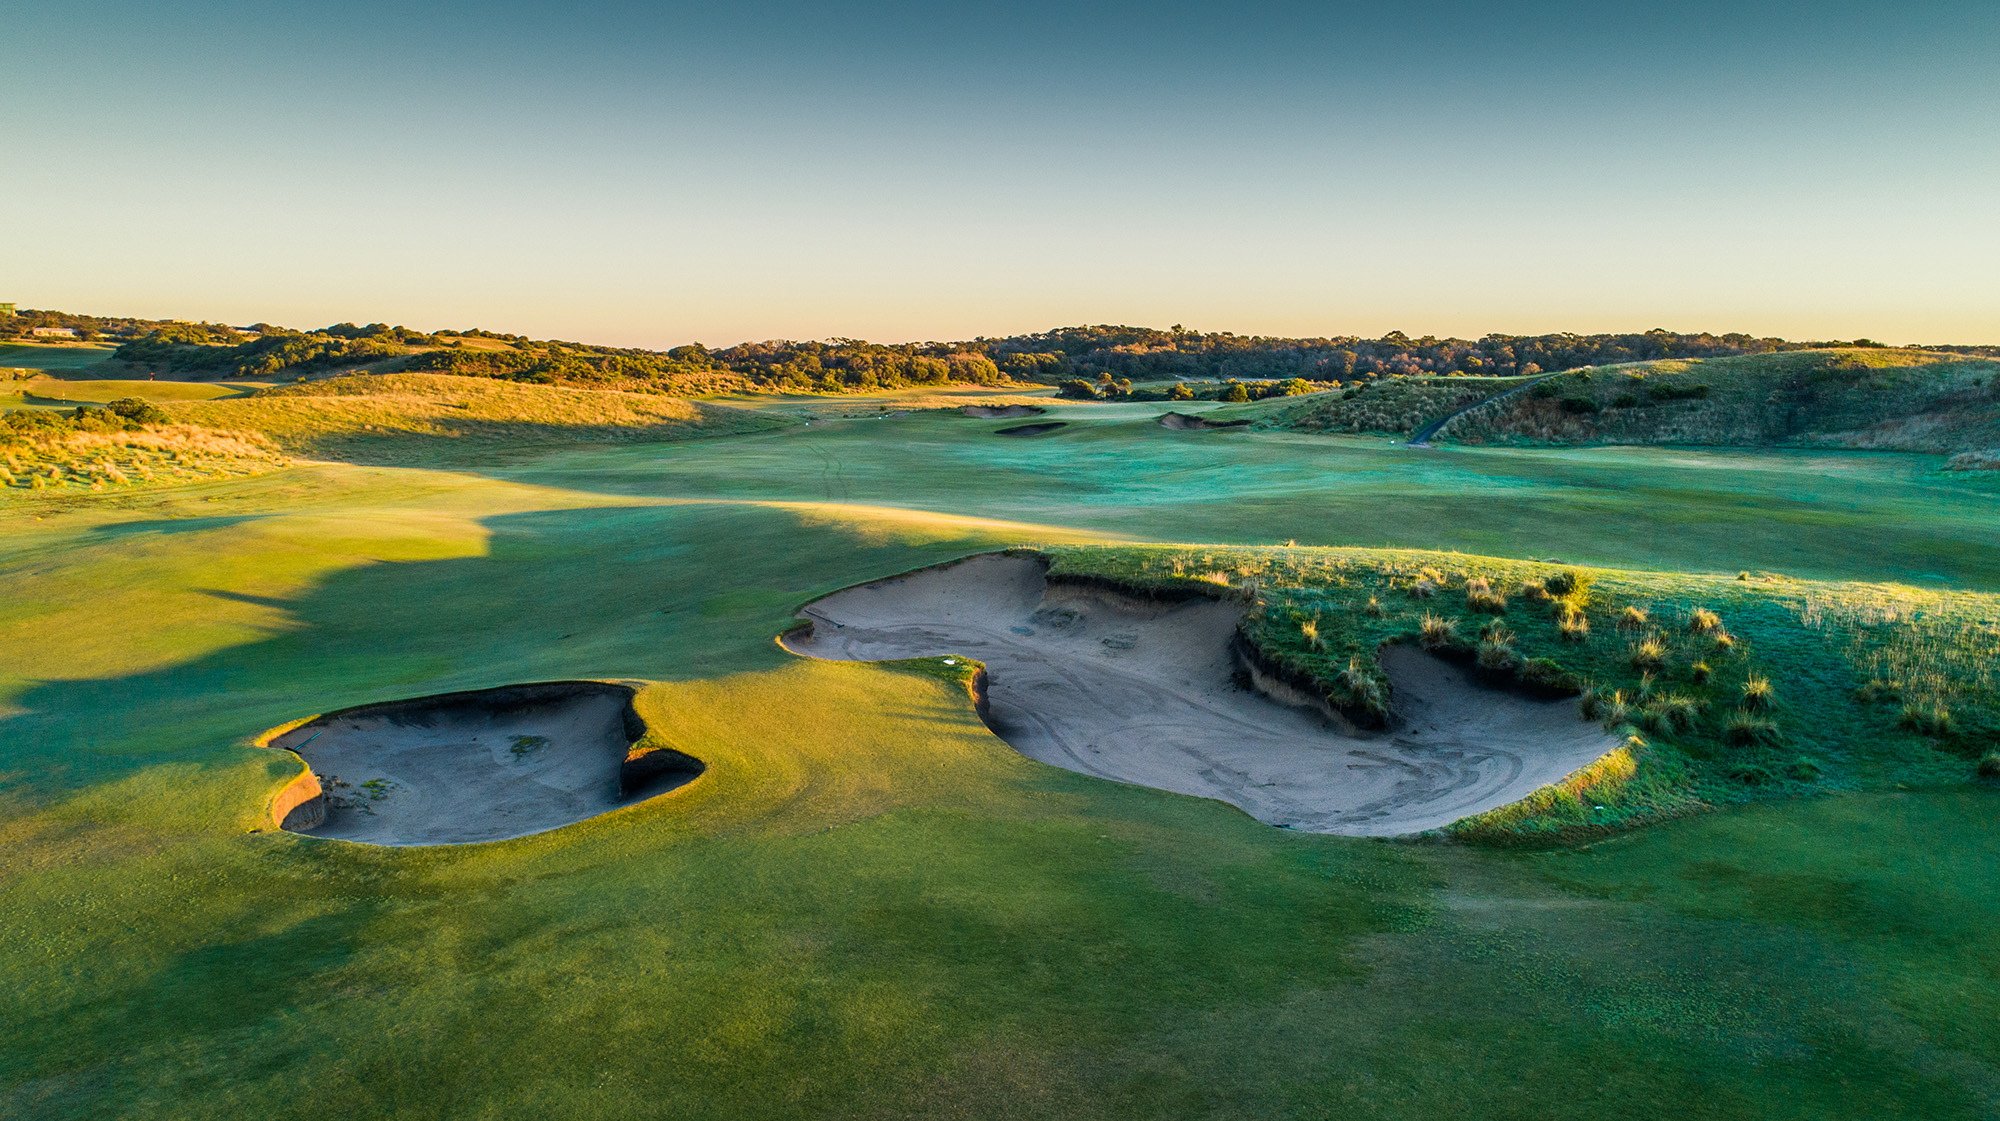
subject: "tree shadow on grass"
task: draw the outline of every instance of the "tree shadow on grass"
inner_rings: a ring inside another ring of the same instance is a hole
[[[911,545],[861,535],[836,524],[803,525],[796,514],[772,507],[698,504],[543,511],[487,517],[488,551],[480,556],[409,562],[380,562],[337,571],[294,598],[275,598],[218,587],[200,589],[217,598],[282,609],[286,625],[268,636],[149,672],[121,677],[43,681],[14,698],[15,712],[0,718],[0,771],[26,773],[41,791],[73,789],[166,761],[241,767],[239,745],[250,735],[288,720],[368,702],[530,681],[584,678],[694,679],[777,666],[788,657],[771,641],[800,603],[849,584],[915,567],[990,543],[980,538]],[[106,620],[85,624],[129,631],[145,622]]]

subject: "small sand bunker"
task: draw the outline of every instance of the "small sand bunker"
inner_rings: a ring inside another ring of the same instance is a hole
[[[1009,437],[1028,437],[1039,436],[1062,428],[1067,426],[1067,422],[1054,421],[1020,425],[996,430],[997,435]]]
[[[302,801],[281,798],[284,829],[380,845],[426,845],[498,840],[541,832],[582,820],[683,785],[704,769],[698,760],[673,750],[632,751],[645,726],[631,707],[632,688],[600,682],[551,682],[361,706],[325,715],[273,738],[269,745],[295,751],[308,765],[321,793]]]
[[[1250,420],[1211,421],[1201,417],[1188,415],[1175,412],[1170,412],[1158,418],[1158,423],[1163,427],[1175,430],[1207,430],[1240,427],[1250,424]]]
[[[1309,707],[1295,707],[1239,685],[1242,668],[1232,645],[1242,605],[1204,599],[1175,604],[1151,602],[1089,587],[1047,583],[1042,564],[1031,558],[990,555],[838,592],[801,612],[814,625],[784,639],[795,653],[841,661],[960,654],[987,664],[986,719],[998,736],[1030,758],[1090,775],[1231,802],[1262,821],[1311,831],[1359,835],[1399,835],[1437,828],[1464,816],[1508,803],[1567,775],[1617,746],[1616,739],[1577,718],[1573,702],[1532,700],[1511,691],[1485,687],[1464,670],[1409,647],[1388,647],[1381,659],[1393,687],[1396,711],[1387,732],[1359,732]]]
[[[980,419],[1008,419],[1042,415],[1047,411],[1041,407],[1019,404],[1002,406],[986,405],[968,405],[963,407],[962,411],[965,416]]]

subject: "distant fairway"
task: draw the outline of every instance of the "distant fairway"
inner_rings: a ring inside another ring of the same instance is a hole
[[[719,410],[714,436],[673,442],[511,444],[472,408],[456,430],[433,395],[409,404],[361,397],[315,415],[289,395],[173,406],[291,424],[329,459],[224,482],[0,497],[0,1089],[4,1117],[449,1116],[677,1117],[1990,1117],[2000,1088],[1997,792],[1955,777],[1728,809],[1581,849],[1532,854],[1315,836],[1268,827],[1221,803],[1104,782],[1025,760],[974,716],[966,665],[813,663],[773,642],[802,604],[850,585],[1005,545],[1143,541],[1415,547],[1734,578],[1738,570],[2000,592],[2000,480],[1941,471],[1941,455],[1801,451],[1401,449],[1380,438],[1162,429],[1157,406],[1044,404],[1068,427],[1032,440],[999,439],[953,395],[903,417],[839,419],[792,401],[813,423],[768,427]],[[318,712],[398,697],[579,677],[643,679],[640,712],[710,771],[664,797],[536,836],[479,846],[382,849],[274,831],[267,804],[299,764],[246,744],[258,732]],[[674,423],[709,414],[620,398],[589,414]],[[1841,693],[1848,678],[1779,683],[1786,697]]]

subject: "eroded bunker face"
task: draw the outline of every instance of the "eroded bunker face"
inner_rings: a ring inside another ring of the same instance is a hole
[[[1388,647],[1382,657],[1396,703],[1388,730],[1359,732],[1285,687],[1251,672],[1252,688],[1239,685],[1247,669],[1233,642],[1243,605],[1207,599],[1165,604],[1086,586],[1050,585],[1034,558],[988,555],[835,593],[801,612],[814,626],[787,636],[785,646],[802,655],[841,660],[876,660],[958,654],[986,663],[987,722],[1002,739],[1030,758],[1098,777],[1228,801],[1265,822],[1312,831],[1358,835],[1399,835],[1427,830],[1513,801],[1584,766],[1618,744],[1614,737],[1578,719],[1570,702],[1537,700],[1483,685],[1464,670],[1409,647]]]
[[[662,793],[694,779],[703,765],[674,750],[632,751],[646,728],[631,706],[633,688],[601,682],[557,682],[515,686],[369,705],[325,715],[271,739],[271,746],[290,749],[303,758],[318,781],[321,794],[290,809],[281,825],[291,831],[380,845],[424,845],[499,840],[551,830]]]

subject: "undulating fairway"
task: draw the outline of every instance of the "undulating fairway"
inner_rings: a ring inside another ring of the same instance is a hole
[[[1154,405],[1045,405],[1066,428],[1025,440],[957,411],[962,397],[739,399],[772,415],[655,409],[677,441],[520,448],[471,440],[393,467],[393,439],[343,435],[344,462],[301,461],[254,477],[129,489],[0,493],[0,1117],[1251,1117],[1255,1118],[1992,1117],[2000,1106],[2000,792],[1911,731],[1864,743],[1861,722],[1803,731],[1827,778],[1757,787],[1713,809],[1563,849],[1361,840],[1272,828],[1225,804],[1090,778],[1024,759],[980,723],[965,662],[836,663],[797,658],[774,642],[801,605],[845,587],[974,553],[1021,545],[1130,576],[1166,553],[1092,547],[1192,541],[1237,570],[1363,584],[1319,545],[1464,552],[1408,562],[1528,576],[1588,565],[1608,603],[1713,600],[1753,655],[1818,676],[1778,681],[1784,720],[1807,723],[1867,675],[1759,614],[1753,597],[1806,580],[1902,584],[1971,649],[2000,631],[2000,475],[1943,472],[1943,456],[1858,452],[1394,447],[1380,438],[1161,428]],[[649,734],[709,768],[671,793],[546,833],[479,845],[386,848],[276,830],[269,809],[299,760],[250,742],[273,727],[350,705],[518,683],[573,679],[634,680]],[[174,406],[226,415],[271,397]],[[1546,638],[1515,611],[1523,652]]]

